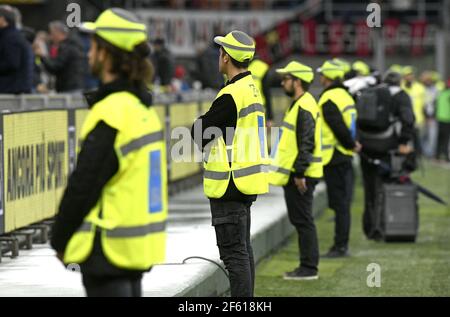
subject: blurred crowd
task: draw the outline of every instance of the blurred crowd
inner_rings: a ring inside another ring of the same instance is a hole
[[[145,0],[133,0],[133,7],[154,8],[159,8],[184,9],[207,10],[255,10],[262,9],[266,10],[271,9],[288,9],[299,5],[306,1],[302,0],[228,0],[226,1],[220,0]],[[110,0],[109,6],[123,6],[126,2],[122,0]]]
[[[0,5],[0,94],[49,93],[75,93],[93,89],[98,86],[98,81],[89,74],[87,54],[90,48],[90,39],[88,35],[79,32],[75,29],[70,29],[61,21],[54,21],[48,24],[48,30],[36,31],[22,24],[20,11],[14,7],[7,5]],[[183,65],[177,64],[162,38],[157,38],[152,41],[152,60],[155,68],[154,85],[153,89],[156,93],[173,92],[184,92],[190,90],[192,86],[217,88],[221,86],[220,77],[211,80],[207,66],[211,62],[210,58],[215,58],[217,49],[212,52],[205,49],[200,54],[198,61],[198,70],[187,71]],[[203,84],[193,85],[194,79],[190,73],[198,75]]]

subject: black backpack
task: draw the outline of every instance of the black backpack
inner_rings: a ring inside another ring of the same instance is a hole
[[[380,85],[365,89],[359,92],[357,98],[356,106],[358,114],[357,124],[359,129],[363,131],[380,132],[387,130],[391,126],[392,122],[390,121],[391,105],[392,97],[389,88],[385,85]]]

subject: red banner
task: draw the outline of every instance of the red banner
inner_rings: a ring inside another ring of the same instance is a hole
[[[303,23],[303,30],[304,28],[302,43],[304,44],[303,51],[305,54],[312,55],[316,54],[316,29],[317,23],[315,20],[309,19],[310,20],[305,20]],[[302,20],[301,23],[302,25]]]
[[[288,22],[286,22],[279,24],[276,28],[278,33],[279,43],[282,54],[286,55],[290,55],[292,52],[292,47],[290,39],[289,24]]]
[[[344,50],[343,33],[343,29],[344,25],[341,21],[332,21],[329,25],[328,35],[329,45],[329,51],[331,55],[336,56],[337,56],[342,54]]]
[[[383,27],[383,31],[384,35],[385,43],[386,54],[390,55],[394,53],[395,53],[395,47],[397,44],[397,34],[400,23],[400,21],[396,19],[386,19],[384,22]]]
[[[371,36],[370,29],[367,25],[366,21],[365,20],[361,20],[356,23],[355,34],[355,39],[356,55],[361,56],[369,56],[372,50],[371,45]]]
[[[413,56],[421,55],[423,52],[423,42],[426,30],[427,22],[422,20],[416,20],[418,21],[413,21],[411,24],[411,52]]]
[[[269,51],[269,48],[266,41],[265,35],[260,35],[256,37],[255,36],[256,49],[256,53],[259,58],[270,64],[272,63],[272,60],[271,55]]]

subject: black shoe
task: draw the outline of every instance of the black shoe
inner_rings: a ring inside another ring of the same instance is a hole
[[[347,248],[343,247],[340,248],[333,246],[327,253],[322,256],[324,258],[338,258],[351,256]]]
[[[311,270],[304,268],[298,268],[294,270],[295,271],[285,273],[283,278],[286,280],[300,280],[298,281],[305,280],[317,280],[319,277],[317,271]]]
[[[378,242],[383,241],[383,236],[379,231],[375,231],[373,232],[369,235],[367,236],[368,240],[373,240]]]

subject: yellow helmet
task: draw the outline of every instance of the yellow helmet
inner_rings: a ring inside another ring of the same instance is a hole
[[[430,71],[431,76],[433,81],[437,82],[441,80],[441,76],[440,73],[439,73],[436,71]]]
[[[402,69],[403,67],[399,64],[393,64],[389,67],[389,71],[394,72],[401,74],[402,74]]]
[[[414,74],[415,70],[413,66],[406,66],[402,67],[402,73],[400,73],[404,76]]]
[[[310,67],[295,61],[291,61],[286,67],[282,68],[276,70],[277,73],[282,74],[288,74],[300,79],[308,83],[312,82],[314,78],[314,73],[312,68]]]
[[[358,60],[359,61],[355,61],[352,65],[352,69],[356,71],[359,75],[366,76],[370,74],[370,67],[365,62]]]
[[[324,76],[332,80],[338,79],[342,79],[344,76],[344,71],[341,65],[332,60],[326,60],[321,67],[316,70]]]
[[[97,35],[106,41],[119,48],[128,52],[132,52],[135,46],[148,40],[146,25],[140,21],[133,13],[120,8],[113,8],[103,11],[95,22],[85,22],[80,25],[80,30],[88,33],[92,33]]]
[[[343,59],[339,58],[333,58],[332,61],[338,64],[340,64],[342,69],[343,69],[344,73],[345,74],[346,74],[351,71],[351,67],[350,63]]]
[[[241,31],[234,30],[226,35],[225,37],[217,36],[214,38],[214,42],[222,46],[225,51],[229,55],[234,59],[239,62],[249,61],[253,59],[255,52],[255,41],[250,36],[245,33]]]

